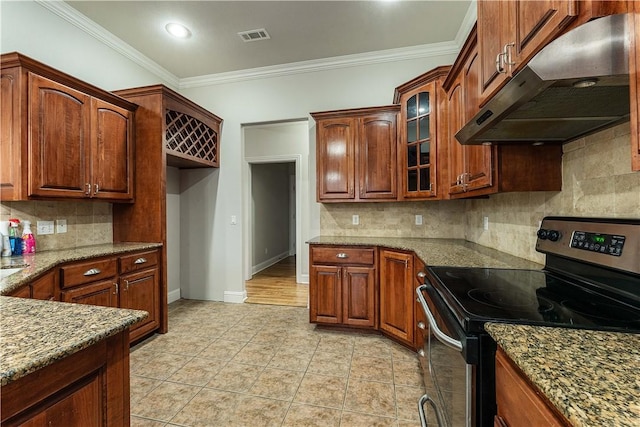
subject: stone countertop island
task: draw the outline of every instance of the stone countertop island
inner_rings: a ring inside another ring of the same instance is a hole
[[[640,423],[640,334],[603,332],[589,330],[517,325],[502,323],[486,323],[485,328],[503,350],[531,381],[566,418],[576,427],[596,426],[637,427]]]
[[[65,303],[56,301],[44,301],[0,296],[0,386],[4,386],[16,380],[73,354],[122,331],[130,326],[147,317],[147,313],[143,311]]]

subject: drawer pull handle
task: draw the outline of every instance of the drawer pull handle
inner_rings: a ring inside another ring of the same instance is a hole
[[[92,268],[88,270],[84,273],[84,276],[91,276],[96,275],[101,273],[101,270],[97,268]]]
[[[420,321],[417,325],[419,329],[425,330],[426,328],[426,326],[424,322]]]
[[[147,262],[147,259],[143,257],[141,257],[137,259],[134,262],[134,264],[143,264]]]
[[[340,259],[344,259],[348,258],[348,255],[345,253],[339,253],[335,256]]]

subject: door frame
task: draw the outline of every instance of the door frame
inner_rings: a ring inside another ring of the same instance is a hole
[[[243,224],[245,240],[243,253],[244,263],[244,281],[252,279],[252,267],[251,257],[253,245],[253,239],[251,223],[251,198],[252,190],[251,181],[252,177],[250,164],[281,163],[289,163],[293,162],[295,165],[295,186],[296,190],[295,195],[295,213],[296,219],[295,223],[296,237],[296,283],[303,283],[302,278],[302,260],[300,255],[303,249],[301,216],[302,214],[302,198],[299,193],[302,186],[301,166],[302,154],[289,154],[285,155],[279,155],[252,157],[244,157],[244,176],[245,188]]]

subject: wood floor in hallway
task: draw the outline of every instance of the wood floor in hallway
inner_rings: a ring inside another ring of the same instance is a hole
[[[268,268],[254,275],[252,279],[246,282],[247,299],[244,301],[247,303],[307,307],[308,301],[308,285],[296,283],[296,265],[295,256],[290,256]]]

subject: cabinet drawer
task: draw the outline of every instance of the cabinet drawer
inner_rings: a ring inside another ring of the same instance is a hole
[[[75,263],[67,266],[61,267],[61,284],[63,288],[67,288],[116,276],[117,270],[117,264],[115,258],[98,260],[90,260],[85,262]]]
[[[311,260],[312,264],[353,264],[374,265],[375,261],[375,248],[355,248],[333,247],[311,247]]]
[[[120,268],[120,273],[122,274],[134,271],[136,271],[152,267],[157,265],[159,256],[157,250],[153,250],[155,251],[150,251],[141,253],[137,253],[125,256],[119,258]]]

